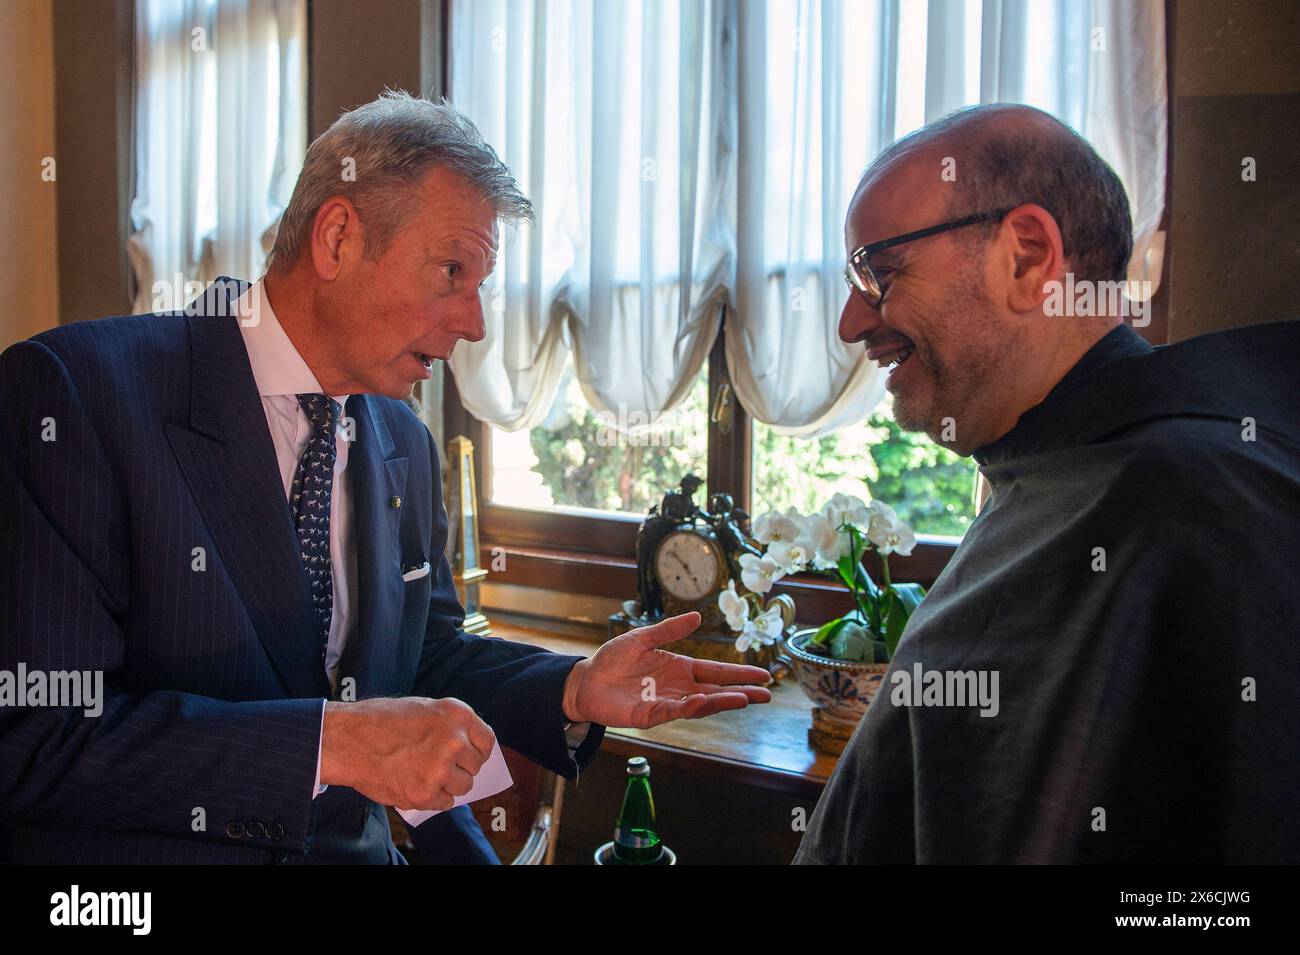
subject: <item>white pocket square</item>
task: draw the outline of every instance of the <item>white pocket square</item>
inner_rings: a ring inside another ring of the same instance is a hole
[[[426,561],[422,566],[407,572],[402,575],[402,581],[407,582],[419,579],[429,574],[431,569],[430,563]]]

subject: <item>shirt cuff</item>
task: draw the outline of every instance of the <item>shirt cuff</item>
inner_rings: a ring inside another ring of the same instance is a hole
[[[322,699],[321,716],[321,726],[320,735],[318,739],[318,753],[314,787],[312,795],[313,800],[329,787],[320,784],[321,766],[321,759],[323,743],[323,729],[326,700]]]
[[[585,740],[592,726],[590,720],[578,723],[567,723],[564,730],[568,747],[571,753],[579,749]]]

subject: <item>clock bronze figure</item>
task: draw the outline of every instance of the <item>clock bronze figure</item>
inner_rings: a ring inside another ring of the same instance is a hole
[[[670,616],[696,610],[701,616],[701,625],[695,633],[671,645],[671,649],[697,658],[768,666],[782,674],[784,669],[776,668],[776,646],[736,650],[736,635],[727,625],[717,600],[731,579],[741,589],[739,557],[746,552],[760,557],[763,551],[748,533],[748,517],[725,492],[711,495],[707,513],[700,510],[692,497],[704,482],[694,474],[685,475],[678,489],[667,491],[660,505],[653,505],[638,532],[636,547],[639,601],[626,601],[624,611],[609,617],[610,637]],[[788,625],[793,624],[793,605],[788,598],[773,598],[782,608]]]

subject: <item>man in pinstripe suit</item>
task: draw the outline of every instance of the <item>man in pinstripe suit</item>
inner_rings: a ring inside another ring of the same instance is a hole
[[[105,692],[98,716],[67,705],[0,705],[0,829],[8,830],[14,861],[284,863],[397,861],[383,806],[447,810],[466,791],[497,741],[570,779],[594,755],[606,725],[645,726],[770,700],[761,669],[699,662],[657,648],[694,630],[698,615],[676,617],[605,644],[589,661],[465,634],[444,550],[447,532],[436,445],[402,400],[459,341],[483,338],[479,286],[495,265],[498,220],[531,214],[508,171],[467,120],[445,105],[392,94],[344,116],[311,147],[261,282],[219,280],[185,311],[73,323],[12,346],[0,360],[0,673],[102,672]]]

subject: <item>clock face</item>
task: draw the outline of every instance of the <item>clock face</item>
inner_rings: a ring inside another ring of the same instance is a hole
[[[690,531],[674,531],[660,543],[655,556],[654,569],[659,582],[668,594],[682,602],[695,602],[704,599],[719,586],[722,568],[722,558],[715,544],[700,534]]]

